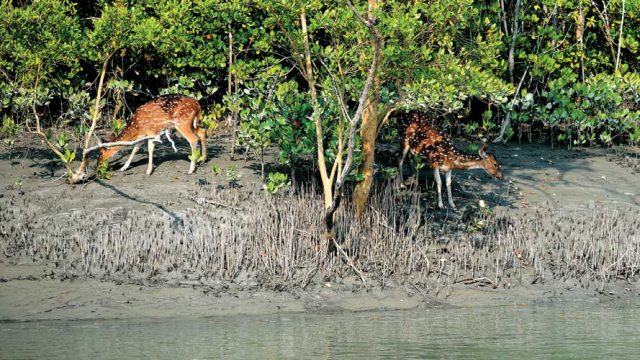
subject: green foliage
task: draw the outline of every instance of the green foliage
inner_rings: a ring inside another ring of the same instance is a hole
[[[225,174],[227,181],[229,184],[229,186],[234,187],[234,188],[238,186],[238,181],[240,177],[240,174],[238,170],[236,165],[232,165],[227,168]]]
[[[204,157],[200,149],[196,149],[192,151],[192,153],[188,156],[189,160],[197,162],[202,162],[204,158]]]
[[[423,159],[419,154],[417,154],[412,157],[412,161],[416,170],[418,171],[426,166],[426,164]]]
[[[287,81],[279,84],[275,94],[275,98],[276,106],[278,110],[277,127],[274,133],[274,140],[278,145],[280,150],[279,157],[279,162],[294,167],[303,156],[312,154],[315,149],[315,124],[310,120],[311,107],[299,90],[298,85],[295,81]]]
[[[398,173],[398,168],[394,166],[395,167],[382,167],[380,170],[382,178],[386,180],[392,179],[396,177]]]
[[[275,194],[283,188],[288,185],[288,176],[279,172],[273,172],[268,174],[268,181],[263,186],[265,191],[271,194]]]
[[[65,0],[1,1],[0,5],[0,90],[1,136],[11,140],[22,129],[32,130],[36,112],[50,138],[71,162],[70,139],[77,141],[88,131],[87,122],[97,88],[96,75],[105,63],[109,69],[101,105],[103,125],[119,132],[131,110],[151,95],[178,93],[197,97],[206,110],[201,125],[212,131],[230,111],[239,114],[238,141],[261,156],[268,147],[277,147],[279,162],[295,169],[299,162],[315,155],[316,137],[307,83],[301,71],[302,39],[300,25],[300,5],[305,7],[308,19],[311,53],[323,127],[322,139],[327,163],[337,161],[348,125],[364,83],[372,55],[367,33],[344,2],[311,0],[305,2],[222,0],[179,1],[171,0],[98,0],[85,4]],[[627,1],[622,25],[622,0],[592,3],[585,0],[553,2],[546,0],[523,2],[517,13],[513,3],[439,0],[422,2],[388,0],[375,11],[376,24],[384,43],[377,79],[380,110],[393,106],[410,109],[421,108],[459,122],[465,134],[490,138],[496,134],[508,113],[514,126],[537,127],[557,141],[571,145],[640,143],[639,49],[640,45],[640,2]],[[475,113],[468,112],[473,99],[490,106]],[[584,14],[583,37],[578,40],[580,12]],[[395,141],[395,129],[383,131],[387,141]],[[229,34],[232,38],[233,65],[229,66]],[[359,163],[361,154],[357,137],[354,165]],[[509,52],[513,45],[514,69],[509,69]],[[361,12],[366,12],[366,2],[354,2]],[[516,16],[519,24],[516,34],[511,26]],[[232,91],[226,92],[229,75],[232,79]],[[513,128],[506,129],[506,139],[514,134]],[[619,39],[620,63],[616,66]],[[347,115],[342,112],[341,101],[346,105]],[[123,110],[116,115],[109,112],[117,108]]]
[[[216,164],[212,164],[211,166],[212,174],[213,176],[217,176],[221,174],[222,172],[222,170],[220,166]]]
[[[70,151],[69,149],[65,149],[65,152],[64,152],[62,157],[61,158],[63,162],[68,164],[73,162],[74,158],[75,160],[76,152],[74,151]]]
[[[29,2],[25,5],[13,5],[17,2],[3,1],[0,5],[0,12],[4,15],[0,19],[0,75],[0,97],[2,101],[1,108],[7,108],[16,116],[16,120],[22,120],[31,110],[32,105],[45,106],[55,97],[64,97],[76,90],[79,82],[80,62],[80,53],[82,37],[80,22],[71,3],[67,1],[57,0]]]
[[[112,177],[109,171],[109,166],[108,162],[104,162],[96,168],[96,177],[99,179],[104,180],[108,180]]]
[[[9,116],[5,115],[4,114],[2,121],[2,126],[0,129],[0,136],[5,137],[3,138],[13,139],[16,134],[20,131],[20,126],[14,122],[13,118]]]
[[[112,121],[112,129],[113,133],[117,136],[124,127],[124,123],[121,119],[115,118]]]
[[[66,149],[68,145],[70,140],[68,136],[63,132],[64,133],[59,133],[56,138],[56,144],[59,148],[64,149]]]
[[[549,125],[563,130],[557,135],[557,140],[577,145],[600,143],[604,145],[610,145],[614,139],[628,140],[632,143],[637,142],[634,135],[640,126],[640,107],[636,104],[640,98],[640,76],[636,73],[628,73],[622,76],[603,74],[597,74],[587,79],[584,83],[576,81],[576,75],[568,71],[564,71],[563,76],[550,82],[548,91],[541,93],[547,105],[537,109],[539,119]]]
[[[218,128],[219,124],[219,120],[223,117],[224,109],[221,104],[215,104],[210,110],[209,114],[202,116],[200,124],[209,131],[214,131]]]

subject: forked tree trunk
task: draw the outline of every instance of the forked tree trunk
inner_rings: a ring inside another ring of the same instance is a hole
[[[309,91],[313,110],[312,117],[315,124],[316,136],[316,143],[318,162],[318,166],[321,178],[324,196],[325,210],[330,209],[333,198],[333,179],[330,179],[326,165],[324,151],[324,134],[321,116],[322,111],[317,94],[309,42],[309,38],[306,15],[306,11],[303,5],[300,16],[303,39],[304,51],[304,61],[303,74],[309,86]],[[327,233],[326,236],[329,237],[333,235]]]
[[[69,182],[73,184],[84,181],[87,177],[88,155],[90,151],[89,148],[89,144],[95,130],[100,113],[100,104],[104,82],[104,79],[107,71],[109,60],[111,57],[110,55],[104,62],[102,68],[99,81],[96,98],[93,116],[91,126],[89,130],[85,135],[82,158],[82,161],[79,169],[70,177]]]
[[[379,78],[376,74],[374,78],[369,98],[362,116],[362,124],[360,132],[362,145],[363,159],[359,172],[363,176],[363,180],[357,184],[354,194],[355,213],[357,218],[361,217],[364,211],[370,192],[373,181],[374,174],[375,152],[379,121],[377,110],[379,101],[378,96]],[[373,11],[378,7],[378,0],[369,0],[368,15],[370,19],[373,15]],[[374,48],[376,46],[372,42],[376,40],[370,39],[371,44]]]
[[[372,39],[373,59],[368,72],[364,87],[360,96],[355,114],[351,117],[348,113],[340,95],[336,94],[343,109],[343,115],[349,122],[349,133],[346,139],[348,144],[344,164],[340,160],[344,155],[341,148],[338,154],[338,158],[332,166],[331,172],[329,175],[324,153],[324,133],[321,116],[322,109],[317,94],[309,43],[309,37],[305,7],[301,7],[300,20],[303,39],[304,61],[301,67],[303,75],[308,84],[313,110],[312,118],[316,128],[316,142],[318,162],[318,167],[322,182],[325,206],[325,238],[329,244],[335,243],[334,224],[334,215],[341,202],[342,192],[342,186],[352,166],[355,143],[355,136],[367,104],[377,68],[381,50],[380,37],[375,26],[375,19],[369,15],[365,20],[350,1],[346,2],[353,11],[358,21],[365,25]]]
[[[361,23],[367,27],[371,40],[371,44],[373,52],[371,65],[370,65],[363,89],[358,102],[358,106],[355,114],[350,118],[345,111],[345,115],[349,121],[349,127],[348,142],[345,161],[341,168],[337,177],[334,189],[334,195],[330,206],[325,213],[326,234],[335,244],[335,239],[333,225],[333,217],[340,204],[342,195],[342,186],[352,167],[355,142],[356,131],[362,120],[365,110],[368,106],[368,102],[374,82],[381,54],[382,45],[380,36],[375,26],[376,20],[371,11],[368,12],[367,19],[363,18],[350,1],[347,1],[347,3]],[[377,118],[372,131],[375,147],[375,137],[377,133]]]

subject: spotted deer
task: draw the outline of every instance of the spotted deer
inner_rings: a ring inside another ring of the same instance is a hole
[[[467,154],[455,148],[448,134],[444,132],[424,114],[419,112],[410,112],[397,115],[398,124],[403,131],[402,151],[399,162],[399,172],[401,185],[403,181],[402,174],[403,161],[408,152],[421,157],[434,171],[434,175],[437,187],[438,203],[439,208],[443,208],[441,192],[442,183],[440,175],[441,170],[445,172],[449,206],[454,209],[456,208],[452,198],[451,184],[452,180],[451,176],[452,170],[467,169],[483,169],[489,174],[499,179],[504,178],[495,156],[486,153],[487,145],[482,143],[478,155]]]
[[[189,142],[192,152],[189,174],[195,172],[196,162],[206,160],[206,139],[204,129],[199,128],[199,121],[201,117],[201,108],[197,100],[190,97],[179,95],[167,95],[158,98],[144,104],[135,111],[130,121],[118,136],[112,138],[110,142],[127,141],[134,141],[146,137],[155,137],[148,140],[148,145],[149,160],[146,174],[150,175],[153,170],[153,153],[156,142],[161,142],[161,135],[165,135],[173,147],[174,152],[178,152],[170,135],[171,131],[175,129]],[[122,147],[101,148],[97,164],[99,168],[118,152]],[[133,158],[143,144],[137,142],[134,146],[130,156],[120,171],[125,171],[130,165]],[[198,147],[198,137],[201,144],[201,158],[197,160],[195,153]]]

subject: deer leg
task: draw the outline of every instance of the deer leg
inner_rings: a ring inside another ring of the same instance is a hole
[[[400,182],[400,186],[401,188],[405,188],[404,184],[403,183],[403,162],[406,156],[410,149],[410,145],[405,142],[403,142],[401,155],[399,161],[398,169]]]
[[[139,143],[135,145],[134,146],[130,155],[128,159],[125,164],[124,164],[120,170],[120,171],[124,171],[128,169],[134,157],[140,148],[141,146],[141,144]]]
[[[197,131],[197,136],[199,137],[201,145],[201,161],[205,161],[207,159],[206,140],[206,132],[204,129],[198,128]]]
[[[434,177],[436,182],[437,188],[438,205],[439,209],[444,207],[443,205],[441,193],[442,182],[441,180],[439,168],[435,168],[434,171]]]
[[[174,151],[175,152],[177,152],[177,149],[175,145],[175,142],[171,139],[170,134],[171,129],[167,129],[164,133],[167,139],[171,144]]]
[[[188,141],[191,147],[191,155],[190,157],[191,161],[189,171],[188,173],[191,174],[195,171],[196,163],[199,159],[195,156],[198,145],[198,137],[195,135],[190,127],[185,128],[181,127],[176,127],[177,131]],[[186,124],[189,126],[192,124]]]
[[[149,139],[148,142],[148,152],[149,160],[148,167],[146,173],[147,175],[151,175],[151,174],[153,170],[153,153],[155,146],[155,139]]]
[[[449,170],[446,173],[446,184],[448,196],[448,202],[452,209],[456,209],[456,207],[453,201],[452,194],[451,183],[452,185],[452,172],[453,171]]]

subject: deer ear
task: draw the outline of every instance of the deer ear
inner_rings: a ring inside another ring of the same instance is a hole
[[[485,143],[481,143],[483,144],[480,147],[479,152],[478,152],[480,157],[484,159],[485,158],[488,156],[486,152],[486,151],[488,148],[488,147]]]

